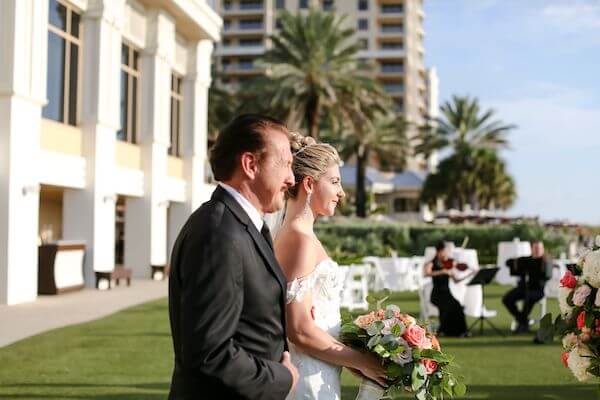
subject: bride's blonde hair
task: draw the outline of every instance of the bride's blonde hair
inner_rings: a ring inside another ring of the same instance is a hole
[[[291,132],[290,136],[291,150],[294,157],[292,168],[294,175],[296,184],[287,191],[287,198],[296,198],[298,194],[300,186],[304,177],[309,176],[316,180],[323,176],[327,170],[332,165],[341,163],[338,153],[334,147],[325,143],[319,143],[313,137],[305,136],[297,132]]]

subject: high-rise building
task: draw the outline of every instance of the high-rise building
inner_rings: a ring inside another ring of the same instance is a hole
[[[216,0],[215,5],[217,11],[222,17],[224,22],[222,42],[217,47],[215,53],[215,65],[224,83],[235,83],[246,78],[263,72],[254,62],[257,56],[264,54],[270,45],[268,37],[278,30],[277,14],[283,10],[293,12],[307,10],[312,7],[346,16],[345,23],[356,30],[355,36],[362,46],[358,58],[373,61],[376,77],[394,100],[396,110],[404,114],[405,118],[412,123],[421,124],[428,113],[428,96],[427,75],[424,63],[424,21],[423,0]]]

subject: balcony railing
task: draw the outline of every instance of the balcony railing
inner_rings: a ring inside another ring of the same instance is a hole
[[[403,13],[404,10],[402,5],[390,4],[385,4],[381,6],[381,13],[384,14],[390,14]]]
[[[380,70],[380,72],[385,73],[403,73],[404,69],[402,64],[382,64]]]
[[[403,49],[403,43],[397,42],[384,42],[380,44],[380,49],[385,50],[392,50]]]
[[[404,85],[399,83],[386,83],[383,85],[386,93],[391,94],[393,94],[402,93],[404,89]]]
[[[239,5],[239,9],[242,10],[262,10],[263,8],[263,2],[261,1],[257,1],[255,2],[241,2]]]
[[[381,25],[380,32],[383,33],[403,33],[404,31],[404,29],[403,25]]]

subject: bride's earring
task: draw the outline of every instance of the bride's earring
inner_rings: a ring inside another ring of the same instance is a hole
[[[305,204],[305,206],[303,209],[302,216],[310,216],[311,214],[311,210],[310,206],[312,197],[312,192],[308,193]]]

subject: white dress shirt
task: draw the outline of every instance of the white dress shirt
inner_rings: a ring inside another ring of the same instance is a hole
[[[221,182],[218,184],[222,187],[231,195],[247,214],[258,231],[261,232],[264,222],[262,216],[258,210],[241,194],[234,188]]]

